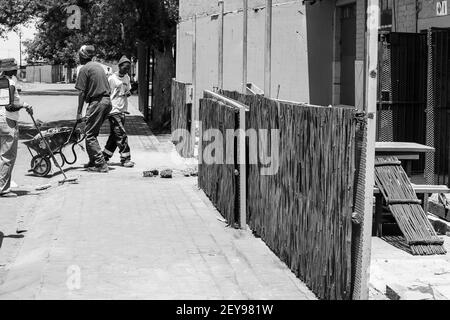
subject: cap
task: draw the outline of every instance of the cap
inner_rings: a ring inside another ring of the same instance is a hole
[[[86,59],[92,59],[95,55],[95,47],[91,45],[84,45],[80,48],[79,53],[80,57]]]
[[[131,61],[124,55],[119,61],[118,64],[119,66],[123,64],[124,63],[130,63],[131,65]]]

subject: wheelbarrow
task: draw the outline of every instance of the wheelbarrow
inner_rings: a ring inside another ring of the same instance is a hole
[[[85,140],[85,135],[77,125],[83,121],[78,119],[72,128],[68,127],[52,128],[45,131],[41,131],[31,140],[23,142],[28,149],[32,157],[31,164],[31,168],[29,171],[40,177],[44,177],[48,176],[52,169],[51,158],[55,165],[61,170],[66,164],[71,165],[75,164],[78,158],[75,149],[75,147]],[[70,146],[73,160],[69,160],[63,150]],[[36,126],[38,130],[40,129]]]

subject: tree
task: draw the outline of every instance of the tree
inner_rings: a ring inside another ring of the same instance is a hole
[[[76,65],[78,49],[84,44],[88,43],[96,46],[99,58],[107,60],[115,60],[124,54],[130,55],[133,53],[132,42],[122,38],[120,31],[119,33],[121,20],[130,18],[125,6],[119,6],[125,2],[123,1],[112,0],[108,1],[94,0],[88,1],[64,1],[50,0],[46,12],[41,15],[41,18],[37,24],[38,33],[34,40],[25,44],[27,48],[27,52],[30,60],[47,60],[52,63],[61,64],[72,67]],[[65,9],[72,4],[77,4],[82,10],[82,25],[81,30],[72,30],[67,28],[66,24],[68,16]]]
[[[170,103],[171,81],[175,74],[175,58],[173,54],[176,41],[176,28],[178,16],[178,0],[45,0],[45,5],[41,6],[40,19],[37,25],[38,33],[34,41],[26,43],[27,51],[30,60],[39,60],[44,59],[54,63],[72,66],[76,64],[77,49],[83,44],[93,44],[97,49],[99,58],[107,60],[118,60],[121,55],[135,56],[137,51],[136,44],[138,40],[147,44],[150,50],[154,52],[156,60],[155,75],[153,81],[154,103],[152,107],[152,119],[156,126],[161,126],[170,119]],[[69,30],[66,26],[67,14],[64,9],[70,4],[77,4],[82,10],[82,30]]]
[[[170,120],[171,104],[171,81],[175,74],[175,59],[174,55],[176,40],[176,28],[179,16],[178,12],[179,0],[165,0],[161,1],[153,0],[131,0],[138,13],[137,34],[138,38],[148,44],[150,48],[154,53],[154,57],[156,61],[155,70],[155,75],[153,79],[152,87],[154,99],[152,105],[152,122],[158,127],[168,125]]]
[[[5,33],[14,29],[19,25],[24,24],[28,22],[34,17],[45,10],[47,4],[47,0],[40,1],[30,0],[0,0],[0,37],[4,37]]]

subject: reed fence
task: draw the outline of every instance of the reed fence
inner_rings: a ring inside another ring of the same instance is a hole
[[[271,100],[260,96],[248,95],[227,91],[218,92],[242,103],[250,108],[247,118],[247,129],[274,129],[279,131],[279,170],[275,175],[261,176],[261,169],[265,167],[261,162],[259,155],[257,164],[248,164],[247,218],[250,227],[313,291],[320,299],[351,299],[352,283],[352,217],[355,192],[355,157],[357,118],[356,111],[352,109],[320,107]],[[265,135],[258,134],[258,154],[262,149],[269,150],[270,142]]]
[[[191,84],[181,82],[174,79],[172,80],[171,103],[171,127],[172,133],[178,133],[172,136],[172,141],[177,147],[177,149],[181,156],[186,158],[190,158],[194,156],[194,141],[191,136],[192,126],[192,104],[187,98],[191,89]]]
[[[211,98],[205,98],[200,100],[200,106],[201,136],[199,153],[201,156],[199,163],[199,176],[198,174],[199,187],[203,190],[226,220],[229,225],[233,226],[239,222],[239,178],[236,173],[238,169],[237,158],[237,143],[228,144],[225,138],[227,129],[237,130],[239,125],[238,118],[238,109]],[[209,137],[205,139],[206,132],[211,129],[219,131],[222,138],[220,139]],[[226,162],[226,155],[232,152],[234,155],[232,163]],[[214,163],[212,157],[216,157]]]

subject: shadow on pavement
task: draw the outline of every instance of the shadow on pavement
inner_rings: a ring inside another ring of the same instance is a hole
[[[411,249],[407,243],[405,238],[402,236],[385,236],[381,238],[383,240],[394,247],[403,251],[409,254],[413,255],[413,253]]]
[[[40,178],[49,180],[56,177],[61,176],[62,176],[62,173],[57,169],[53,169],[59,171],[54,171],[56,172],[51,175],[48,175],[44,177],[40,177],[32,173],[27,174],[24,176],[31,177]],[[64,169],[63,170],[64,173],[68,173],[72,171],[84,169],[86,169],[82,166],[77,166],[73,167],[69,167]],[[88,171],[86,170],[88,169],[84,170],[82,171]]]
[[[4,239],[8,239],[6,238],[13,239],[23,239],[25,236],[22,234],[10,235],[6,235],[2,232],[0,232],[0,249],[2,248]]]

